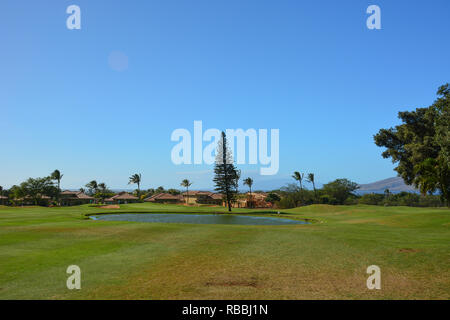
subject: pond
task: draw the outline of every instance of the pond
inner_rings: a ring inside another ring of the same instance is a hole
[[[219,214],[108,214],[104,215],[91,216],[92,219],[106,221],[126,221],[141,222],[164,223],[176,223],[199,224],[216,224],[239,225],[285,225],[308,224],[308,222],[281,218],[269,217],[243,216]]]

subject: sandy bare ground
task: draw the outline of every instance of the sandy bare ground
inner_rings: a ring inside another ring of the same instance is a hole
[[[104,205],[106,206],[101,206],[98,208],[107,209],[120,209],[120,206],[118,205]]]

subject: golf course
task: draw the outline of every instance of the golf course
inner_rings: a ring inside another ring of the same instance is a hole
[[[90,216],[125,213],[140,214],[146,213],[223,214],[225,208],[203,206],[195,207],[146,203],[135,203],[107,209],[87,205],[71,207],[0,207],[0,299],[433,299],[450,299],[450,208],[422,208],[357,205],[351,206],[314,205],[280,211],[268,210],[234,209],[233,214],[296,220],[310,222],[306,224],[274,225],[238,225],[216,224],[164,223],[93,220]],[[65,284],[69,275],[66,271],[71,264],[81,268],[81,290],[69,290]],[[373,264],[381,269],[381,290],[368,290],[366,283],[368,276],[366,269]]]

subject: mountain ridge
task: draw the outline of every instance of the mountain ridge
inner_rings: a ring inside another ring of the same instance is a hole
[[[359,185],[360,188],[356,192],[360,194],[373,193],[383,193],[387,188],[392,193],[408,192],[412,192],[416,193],[420,192],[412,186],[405,184],[401,177],[392,177],[386,179],[380,180],[372,183],[364,184]]]

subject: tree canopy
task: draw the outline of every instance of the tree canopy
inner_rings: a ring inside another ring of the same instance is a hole
[[[350,196],[354,195],[353,192],[358,189],[358,184],[347,179],[337,179],[327,184],[323,184],[323,190],[325,194],[331,197],[330,202],[336,204],[345,204],[345,202]]]
[[[438,190],[445,201],[450,205],[450,91],[448,83],[437,90],[438,99],[430,106],[426,108],[417,108],[413,111],[399,112],[398,117],[403,123],[392,128],[381,130],[373,137],[377,146],[387,148],[381,155],[385,158],[389,158],[398,165],[395,169],[407,184],[416,186],[423,194],[432,193]]]

